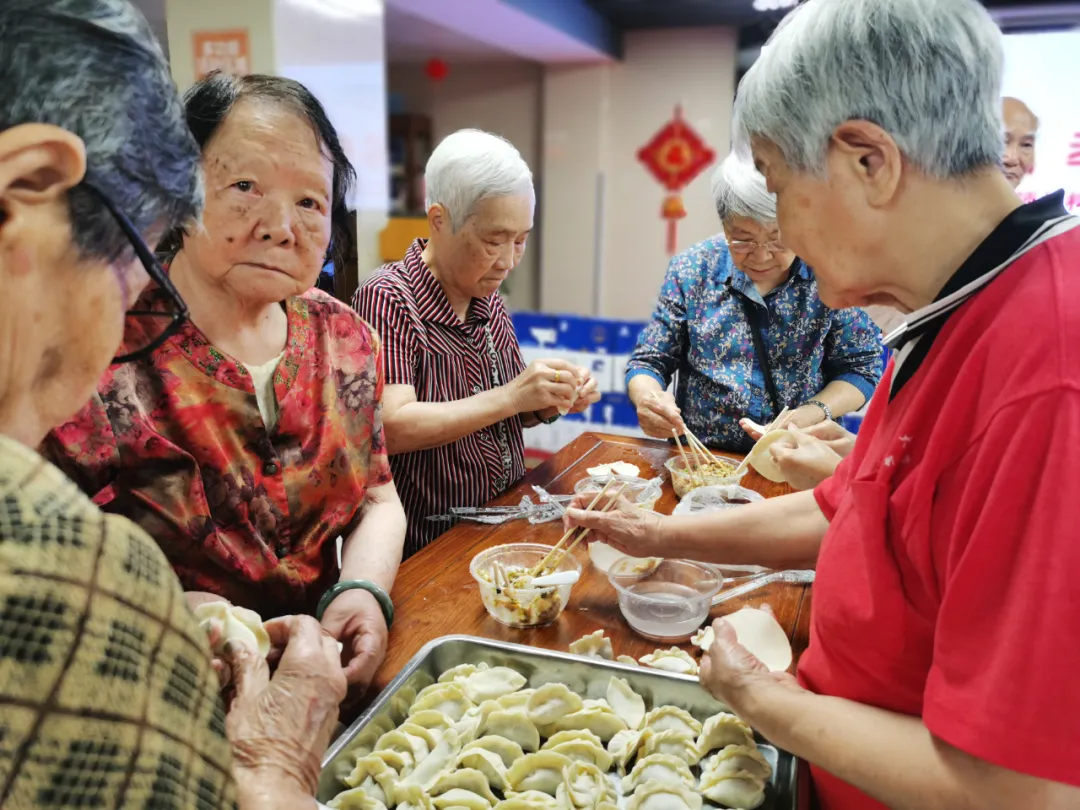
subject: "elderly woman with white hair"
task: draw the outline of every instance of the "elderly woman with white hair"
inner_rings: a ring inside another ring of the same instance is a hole
[[[772,423],[785,407],[790,410],[777,424],[807,428],[858,409],[869,399],[883,371],[880,334],[867,315],[856,309],[831,310],[820,301],[813,271],[782,243],[776,220],[776,199],[752,164],[732,153],[715,172],[711,188],[724,233],[706,240],[673,257],[654,313],[629,362],[625,378],[643,430],[652,437],[671,439],[673,429],[681,434],[686,427],[708,444],[734,451],[748,451],[755,435],[749,422]],[[674,395],[667,390],[676,374],[678,379]]]
[[[442,532],[444,525],[425,519],[456,506],[477,506],[502,493],[525,473],[523,428],[555,421],[562,414],[581,411],[600,398],[589,372],[560,359],[538,360],[525,367],[511,321],[497,292],[523,256],[533,224],[535,201],[531,172],[514,146],[500,137],[476,130],[462,130],[444,138],[430,157],[425,174],[430,240],[416,240],[402,260],[382,267],[357,292],[353,306],[383,336],[386,384],[383,414],[393,473],[409,519],[406,556],[416,552]]]
[[[571,509],[571,520],[640,557],[654,553],[720,562],[817,568],[809,646],[799,661],[798,678],[770,671],[721,623],[701,671],[703,684],[774,743],[810,763],[824,810],[870,810],[874,808],[1071,810],[1080,806],[1080,689],[1075,688],[1080,649],[1073,636],[1080,620],[1075,502],[1080,493],[1080,462],[1071,447],[1080,435],[1080,221],[1063,210],[1061,192],[1024,206],[1001,171],[1002,34],[977,0],[809,0],[786,19],[738,89],[734,128],[778,196],[779,223],[787,243],[816,267],[822,300],[835,307],[883,303],[909,313],[893,344],[897,351],[850,455],[818,489],[712,515],[662,518],[622,504],[617,514],[593,517]]]

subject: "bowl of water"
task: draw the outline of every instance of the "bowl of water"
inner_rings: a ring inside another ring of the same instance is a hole
[[[644,637],[660,642],[675,643],[689,639],[702,625],[709,613],[712,599],[723,587],[724,579],[714,567],[687,560],[673,559],[656,560],[655,564],[643,565],[642,560],[624,558],[615,562],[607,572],[609,580],[617,592],[621,612],[631,628]]]

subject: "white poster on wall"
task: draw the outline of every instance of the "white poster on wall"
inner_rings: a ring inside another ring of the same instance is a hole
[[[1005,40],[1005,73],[1003,94],[1023,101],[1039,119],[1034,169],[1022,182],[1018,191],[1026,202],[1060,189],[1065,189],[1065,205],[1073,212],[1080,210],[1080,95],[1076,91],[1076,81],[1073,69],[1080,46],[1080,32],[1060,32],[1006,35]]]

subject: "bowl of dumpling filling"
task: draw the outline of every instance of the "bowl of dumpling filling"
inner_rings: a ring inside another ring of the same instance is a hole
[[[550,557],[554,547],[542,544],[518,543],[497,546],[476,554],[470,565],[470,572],[478,584],[481,598],[488,613],[497,621],[510,627],[521,628],[541,627],[552,623],[559,617],[568,602],[573,584],[544,587],[532,587],[533,572],[546,558],[549,562],[544,574],[573,571],[580,575],[582,566],[573,553],[563,554],[561,550]]]

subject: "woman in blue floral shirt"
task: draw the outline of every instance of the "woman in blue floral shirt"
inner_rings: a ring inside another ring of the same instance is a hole
[[[646,434],[665,439],[687,427],[706,443],[732,451],[746,451],[754,444],[748,419],[760,424],[770,423],[784,407],[791,408],[781,423],[808,427],[859,409],[871,395],[883,372],[881,335],[868,316],[858,309],[830,310],[820,301],[813,271],[782,245],[776,221],[776,197],[767,191],[764,179],[750,164],[732,155],[722,164],[713,178],[713,192],[724,233],[697,244],[672,259],[653,318],[642,334],[627,369],[628,390]],[[675,396],[666,390],[677,374]],[[761,363],[759,345],[768,362]]]

